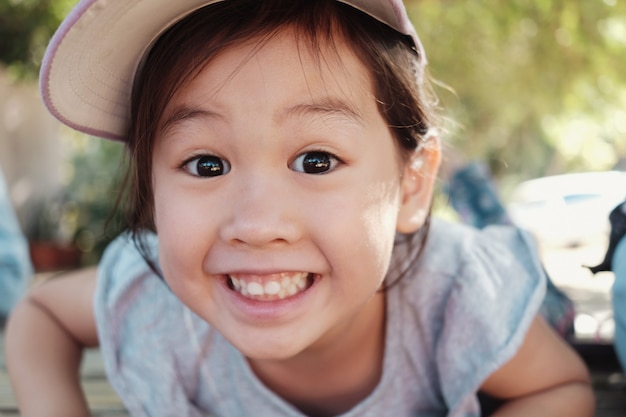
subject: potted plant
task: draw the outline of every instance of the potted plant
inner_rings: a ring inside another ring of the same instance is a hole
[[[26,232],[30,244],[31,256],[35,270],[39,272],[69,269],[97,263],[105,247],[116,236],[119,217],[115,212],[120,175],[113,176],[109,174],[119,168],[122,149],[122,144],[85,137],[69,138],[71,150],[66,169],[69,173],[66,185],[58,192],[51,197],[41,199],[34,206]]]
[[[35,205],[30,226],[26,231],[29,242],[31,259],[36,272],[45,272],[75,268],[80,265],[81,253],[74,241],[73,234],[73,225],[76,214],[76,207],[70,202],[64,202],[62,198],[56,198],[42,200]]]

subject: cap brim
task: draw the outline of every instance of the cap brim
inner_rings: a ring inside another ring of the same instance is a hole
[[[45,104],[53,115],[65,124],[81,132],[100,137],[124,141],[129,118],[130,95],[135,74],[143,56],[159,35],[185,16],[201,7],[224,0],[190,0],[182,1],[160,0],[133,0],[119,1],[85,0],[80,2],[64,21],[53,37],[44,56],[40,78],[41,93]],[[400,32],[413,37],[422,56],[421,46],[413,27],[409,21],[401,0],[339,0],[372,16]]]

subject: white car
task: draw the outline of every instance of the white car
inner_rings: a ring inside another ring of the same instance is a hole
[[[626,172],[617,171],[566,174],[539,178],[523,182],[512,193],[508,207],[512,220],[519,226],[532,232],[541,244],[553,246],[574,246],[583,244],[597,238],[608,235],[610,227],[608,216],[611,210],[626,199]]]

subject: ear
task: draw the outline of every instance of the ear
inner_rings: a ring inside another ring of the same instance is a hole
[[[405,165],[401,182],[401,198],[396,229],[401,233],[413,233],[423,225],[431,207],[432,198],[441,158],[441,148],[439,138],[432,137],[414,152]]]

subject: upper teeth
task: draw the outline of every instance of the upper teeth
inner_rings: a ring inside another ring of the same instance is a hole
[[[283,299],[287,297],[292,296],[306,288],[309,273],[304,272],[290,273],[272,274],[270,278],[264,277],[262,278],[257,276],[253,277],[233,274],[229,276],[235,290],[244,296],[249,298],[260,299]]]

